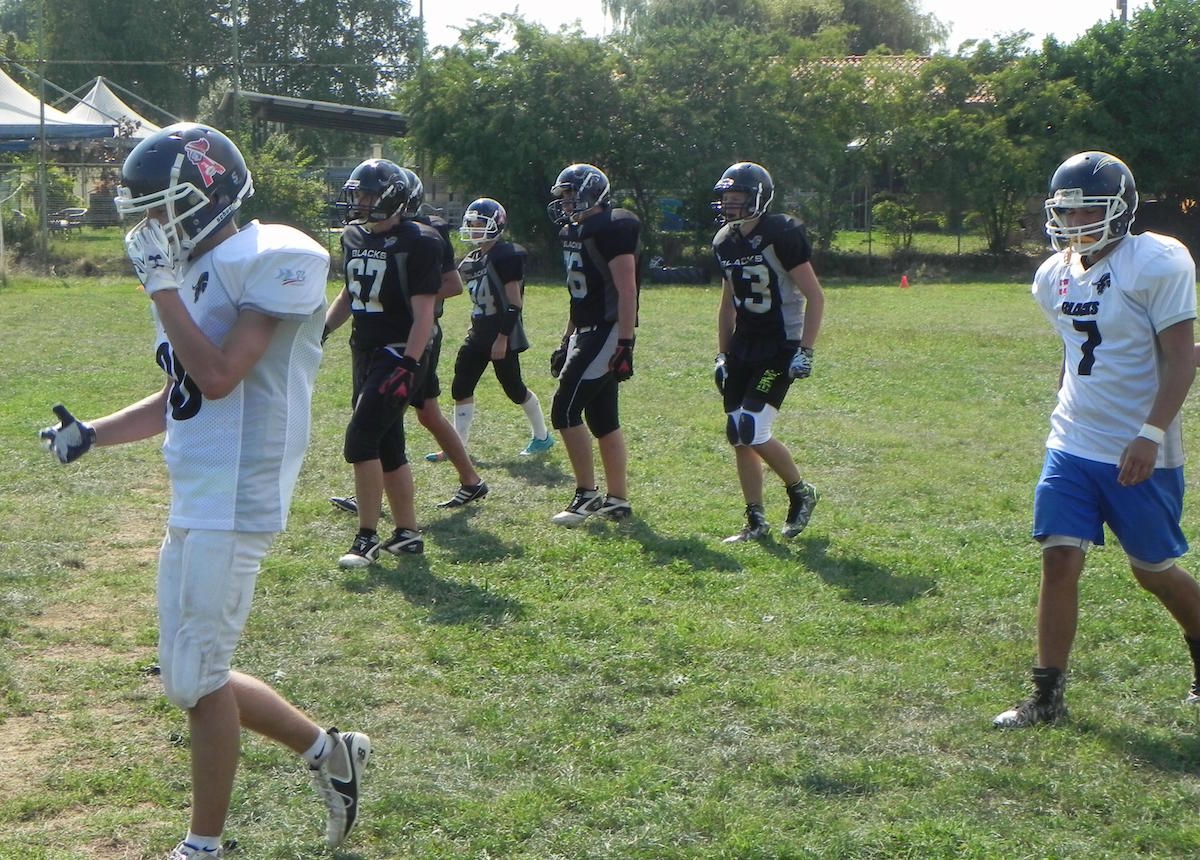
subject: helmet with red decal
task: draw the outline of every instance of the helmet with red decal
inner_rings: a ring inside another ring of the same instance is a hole
[[[143,216],[150,210],[163,209],[162,226],[178,259],[185,260],[199,243],[231,220],[244,199],[254,194],[252,180],[242,154],[229,138],[215,128],[195,123],[180,123],[164,128],[141,142],[130,153],[122,166],[120,185],[115,203],[121,216]]]

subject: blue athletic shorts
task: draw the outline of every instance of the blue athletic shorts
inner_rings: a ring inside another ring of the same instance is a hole
[[[1098,546],[1104,543],[1103,525],[1107,524],[1127,555],[1148,563],[1155,563],[1184,555],[1189,547],[1180,526],[1184,489],[1183,467],[1155,469],[1151,478],[1131,487],[1121,486],[1117,481],[1118,466],[1085,459],[1048,448],[1042,473],[1035,489],[1033,536],[1040,540],[1053,534],[1089,540]]]

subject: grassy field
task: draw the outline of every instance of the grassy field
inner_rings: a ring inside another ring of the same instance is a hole
[[[326,502],[352,480],[340,454],[348,397],[349,354],[342,335],[330,340],[315,399],[315,435],[287,529],[266,561],[239,666],[269,681],[324,723],[371,733],[375,743],[359,829],[339,858],[484,858],[658,860],[662,858],[1062,858],[1195,857],[1200,840],[1200,747],[1195,713],[1180,706],[1191,672],[1178,628],[1132,580],[1115,545],[1093,552],[1083,587],[1081,626],[1068,690],[1074,721],[1062,727],[998,734],[989,719],[1023,695],[1032,658],[1038,555],[1028,535],[1032,486],[1039,471],[1060,350],[1022,284],[921,284],[903,290],[827,282],[827,318],[812,379],[795,385],[776,428],[823,495],[807,533],[790,543],[777,536],[786,507],[782,488],[771,482],[766,506],[776,537],[760,545],[722,546],[720,539],[741,527],[742,506],[712,375],[716,288],[645,289],[634,379],[622,388],[635,520],[560,531],[547,522],[573,493],[562,446],[534,463],[516,455],[529,438],[523,414],[485,377],[471,443],[492,495],[456,513],[434,508],[456,488],[452,469],[420,460],[432,441],[409,419],[426,554],[348,573],[336,568],[354,525]],[[162,857],[187,823],[187,725],[144,669],[155,661],[154,570],[168,492],[156,442],[98,451],[65,468],[40,451],[34,437],[60,399],[81,417],[95,417],[158,388],[146,301],[127,280],[18,280],[0,292],[0,719],[7,778],[0,782],[0,859]],[[239,841],[235,859],[322,857],[320,809],[295,758],[249,736],[226,835]],[[562,287],[529,288],[527,380],[548,408],[553,388],[544,365],[566,315]],[[466,301],[450,302],[445,323],[451,355],[465,324]],[[1189,503],[1184,530],[1195,539],[1200,518]],[[1197,433],[1197,407],[1187,405],[1187,435]]]

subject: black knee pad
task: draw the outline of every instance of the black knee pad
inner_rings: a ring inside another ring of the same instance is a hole
[[[744,445],[751,445],[754,440],[757,428],[754,413],[742,411],[739,416],[737,426],[737,432],[739,444]]]

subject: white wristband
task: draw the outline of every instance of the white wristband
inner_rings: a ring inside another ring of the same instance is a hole
[[[1144,423],[1138,432],[1137,436],[1148,439],[1160,445],[1164,442],[1165,431],[1148,423]]]

